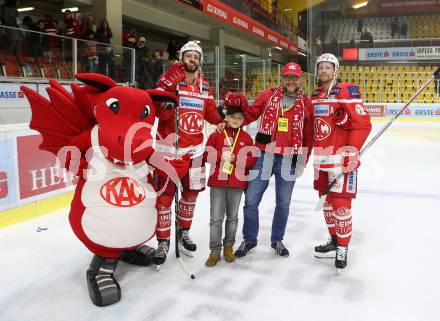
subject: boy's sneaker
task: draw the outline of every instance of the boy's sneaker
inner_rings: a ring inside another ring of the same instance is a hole
[[[239,248],[234,252],[235,257],[243,257],[247,255],[251,250],[257,246],[257,243],[255,242],[243,241]]]
[[[273,243],[272,242],[271,246],[275,251],[275,253],[279,256],[283,257],[287,257],[289,256],[289,252],[285,246],[283,245],[282,241],[278,241]]]

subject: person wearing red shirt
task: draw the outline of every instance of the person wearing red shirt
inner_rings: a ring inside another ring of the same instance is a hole
[[[235,257],[242,257],[247,255],[249,251],[256,247],[259,227],[259,205],[266,190],[271,176],[275,175],[276,197],[276,203],[272,225],[271,246],[279,256],[287,257],[289,252],[282,242],[287,224],[292,193],[297,175],[295,173],[297,166],[299,175],[305,166],[312,144],[312,129],[310,101],[301,90],[301,81],[302,73],[301,68],[298,64],[291,62],[284,66],[282,84],[278,87],[267,89],[258,96],[252,105],[245,109],[245,121],[249,123],[260,118],[259,131],[256,136],[256,145],[262,152],[251,172],[258,173],[256,177],[248,182],[248,186],[245,192],[245,196],[243,234],[244,240],[235,253]],[[235,100],[240,100],[238,93],[226,97],[225,104],[230,106],[235,104]]]
[[[225,261],[232,262],[235,260],[233,250],[238,222],[238,212],[242,194],[247,185],[247,177],[248,171],[256,162],[254,141],[241,127],[244,120],[243,111],[238,108],[228,108],[225,119],[227,123],[227,127],[222,131],[216,131],[210,135],[206,144],[204,156],[204,161],[211,162],[211,173],[208,182],[210,189],[210,248],[211,252],[205,265],[210,267],[216,265],[220,258],[220,254],[222,247],[222,227],[224,218],[226,214],[225,235],[223,241],[223,253]]]
[[[190,164],[187,174],[181,179],[182,187],[181,196],[178,206],[178,236],[179,243],[185,253],[189,255],[196,250],[196,246],[189,237],[189,231],[194,213],[198,193],[205,189],[205,174],[202,162],[204,150],[203,139],[204,141],[203,130],[205,120],[212,124],[219,124],[223,119],[217,111],[216,104],[209,83],[202,78],[201,71],[201,65],[203,58],[203,51],[196,41],[190,41],[182,47],[179,58],[181,62],[173,65],[159,80],[157,86],[159,90],[164,90],[177,95],[179,99],[179,104],[173,113],[168,112],[173,106],[166,105],[158,107],[158,123],[155,149],[160,152],[167,153],[170,157],[185,160],[189,160]],[[171,226],[171,206],[174,198],[176,185],[167,177],[158,173],[158,181],[157,185],[158,195],[157,200],[158,220],[156,234],[159,244],[154,260],[155,265],[160,265],[165,262],[168,251]],[[174,134],[178,135],[178,140],[173,139]],[[176,133],[176,123],[178,123],[178,128]]]
[[[320,196],[326,191],[330,183],[340,174],[345,173],[330,190],[327,195],[324,207],[324,215],[330,236],[330,240],[326,244],[315,246],[315,256],[319,258],[335,258],[335,265],[337,269],[344,269],[347,264],[347,253],[352,231],[352,223],[351,204],[357,193],[357,169],[359,165],[358,155],[371,130],[370,117],[363,104],[358,86],[351,83],[337,83],[337,76],[340,64],[334,55],[326,53],[318,57],[315,67],[315,74],[318,80],[319,88],[312,95],[314,134],[313,139],[315,177],[314,188],[319,192]]]

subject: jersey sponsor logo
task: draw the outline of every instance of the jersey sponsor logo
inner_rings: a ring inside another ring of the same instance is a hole
[[[349,173],[347,178],[346,191],[348,193],[356,193],[356,182],[357,178],[356,175],[356,171]]]
[[[322,140],[323,140],[329,137],[331,133],[331,127],[327,122],[320,118],[316,118],[314,122],[314,138],[319,141]]]
[[[132,207],[140,203],[144,200],[146,196],[146,192],[142,185],[137,181],[129,177],[118,177],[108,181],[101,187],[100,192],[101,197],[108,203],[114,206],[121,207]]]
[[[315,105],[314,108],[314,116],[329,116],[330,114],[330,105]]]
[[[360,104],[356,104],[355,107],[356,113],[360,115],[360,116],[364,116],[367,115],[367,112],[364,106]]]
[[[204,122],[203,117],[199,113],[193,112],[188,112],[181,114],[181,115],[179,119],[179,129],[188,134],[200,134],[202,131]]]
[[[204,102],[202,99],[193,98],[189,97],[180,97],[180,108],[190,109],[197,110],[203,110]]]
[[[340,93],[341,89],[342,88],[336,87],[334,88],[330,91],[329,95],[338,95]]]
[[[347,89],[349,94],[351,98],[361,98],[361,95],[358,87],[356,86],[348,86]]]

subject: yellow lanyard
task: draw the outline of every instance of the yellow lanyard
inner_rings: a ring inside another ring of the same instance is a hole
[[[231,142],[227,134],[225,128],[224,130],[224,134],[227,140],[228,144],[231,149],[231,151],[232,153],[234,149],[237,141],[238,139],[238,138],[241,128],[239,128],[234,139],[234,141],[232,145],[231,146]]]
[[[283,119],[284,117],[284,112],[285,112],[291,109],[293,106],[285,108],[284,106],[281,106],[281,112]]]

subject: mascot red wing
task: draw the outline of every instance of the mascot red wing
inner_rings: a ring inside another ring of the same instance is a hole
[[[23,86],[22,89],[29,101],[32,109],[32,119],[29,127],[40,132],[43,138],[40,148],[52,152],[65,162],[65,167],[79,176],[69,215],[69,220],[74,233],[94,255],[87,273],[87,279],[90,297],[95,305],[103,306],[118,302],[121,297],[121,289],[114,277],[114,272],[120,259],[136,265],[148,265],[155,253],[155,249],[143,244],[154,236],[157,219],[157,214],[155,206],[156,194],[150,182],[150,164],[166,169],[171,163],[161,163],[162,158],[155,153],[152,147],[151,129],[155,119],[155,106],[153,102],[161,101],[177,103],[177,98],[173,95],[162,91],[152,90],[145,91],[128,87],[119,86],[110,78],[97,74],[79,74],[75,76],[87,86],[72,85],[73,96],[55,81],[51,80],[48,90],[50,101],[31,89]]]

